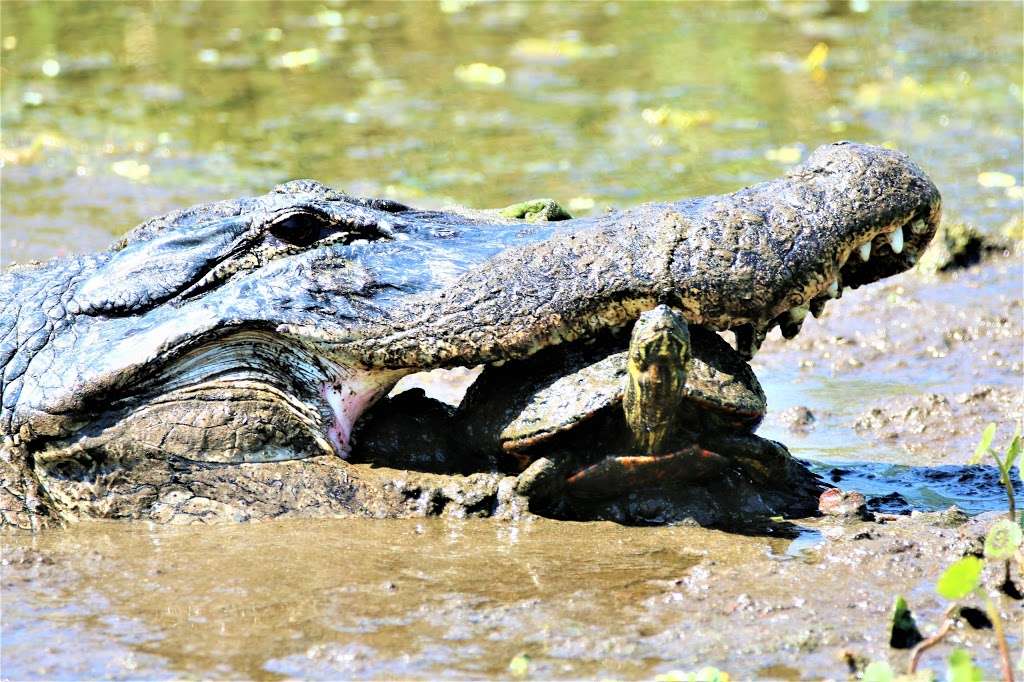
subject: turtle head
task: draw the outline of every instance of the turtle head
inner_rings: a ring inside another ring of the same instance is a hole
[[[633,433],[637,448],[648,455],[657,453],[666,440],[683,398],[683,390],[691,364],[691,347],[688,326],[680,313],[665,305],[660,305],[640,315],[633,328],[627,359],[627,373],[623,404],[626,421]]]

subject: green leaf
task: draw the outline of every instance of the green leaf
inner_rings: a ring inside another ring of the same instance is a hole
[[[910,649],[923,639],[906,601],[902,595],[898,595],[894,600],[891,618],[890,639],[889,643],[890,647],[898,649]]]
[[[982,434],[981,439],[972,456],[967,464],[976,464],[980,463],[983,457],[988,453],[997,428],[993,421],[986,426]]]
[[[519,654],[511,659],[508,668],[510,673],[515,677],[525,677],[529,671],[530,661],[530,657],[525,654]]]
[[[1024,540],[1024,533],[1018,524],[1008,519],[1002,519],[995,522],[987,532],[984,545],[984,553],[986,558],[1000,560],[1012,558],[1018,548]]]
[[[1005,468],[1008,473],[1011,470],[1015,464],[1021,452],[1021,442],[1020,427],[1018,426],[1017,430],[1006,452],[1004,463]]]
[[[714,667],[708,666],[697,671],[695,678],[695,682],[730,682],[730,676],[726,673]]]
[[[984,565],[983,560],[973,556],[967,556],[951,564],[940,577],[936,586],[936,591],[942,596],[950,600],[958,600],[968,595],[980,585],[981,572]]]
[[[863,682],[893,682],[895,678],[894,672],[888,662],[882,661],[873,661],[866,666],[863,672],[862,678]]]
[[[947,666],[947,682],[983,682],[983,677],[982,669],[974,665],[968,652],[962,649],[956,649],[949,655]]]

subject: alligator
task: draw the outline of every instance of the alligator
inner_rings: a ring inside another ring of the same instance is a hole
[[[133,229],[106,251],[11,267],[0,277],[0,365],[3,369],[0,421],[0,514],[5,525],[31,528],[83,518],[141,518],[165,522],[283,516],[399,516],[434,512],[450,503],[473,512],[492,506],[515,483],[484,471],[463,477],[354,465],[352,431],[359,417],[405,375],[433,368],[499,364],[631,326],[642,313],[664,303],[680,313],[691,327],[733,333],[738,351],[749,358],[775,325],[792,338],[805,317],[849,289],[911,268],[936,230],[942,200],[924,171],[899,151],[847,142],[820,147],[783,177],[727,194],[644,205],[587,218],[529,221],[492,211],[418,210],[390,200],[353,197],[309,180],[291,181],[262,196],[205,204],[154,218]],[[565,218],[556,211],[541,211],[539,218]]]

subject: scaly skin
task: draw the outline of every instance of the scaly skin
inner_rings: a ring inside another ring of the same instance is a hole
[[[622,405],[627,423],[634,436],[634,443],[638,453],[650,455],[663,453],[672,433],[672,427],[683,400],[683,390],[691,362],[690,337],[687,324],[666,306],[659,306],[640,316],[633,328],[627,358],[627,376]]]
[[[909,268],[935,231],[940,195],[925,174],[901,153],[863,145],[841,144],[821,148],[784,178],[725,195],[643,206],[588,219],[527,223],[490,212],[422,212],[384,200],[356,199],[309,181],[295,181],[261,197],[207,204],[154,219],[135,229],[108,251],[11,269],[0,278],[0,363],[3,369],[0,432],[0,511],[5,523],[30,527],[47,518],[125,517],[175,521],[204,516],[244,518],[286,514],[408,514],[408,504],[393,499],[395,486],[345,463],[352,423],[403,374],[439,366],[468,365],[525,357],[546,346],[631,324],[640,313],[661,302],[683,310],[689,323],[736,331],[752,353],[758,337],[775,323],[791,332],[800,308],[826,300],[830,283],[858,286]],[[885,244],[883,234],[904,226],[905,245],[898,255]],[[874,239],[874,253],[866,264],[850,253]],[[445,485],[434,480],[417,488],[424,495]]]

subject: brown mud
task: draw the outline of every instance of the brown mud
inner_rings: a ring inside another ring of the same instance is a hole
[[[805,400],[820,399],[816,405],[770,405],[765,431],[776,434],[799,454],[806,442],[849,429],[865,442],[849,452],[854,458],[932,466],[964,464],[987,422],[1000,424],[1000,439],[1008,441],[1015,422],[1024,411],[1024,270],[1019,246],[969,268],[935,276],[916,271],[851,293],[829,304],[822,319],[806,323],[800,335],[789,342],[772,334],[753,364],[759,376],[767,377],[768,390],[788,382],[783,402],[802,393]]]
[[[672,670],[715,665],[742,679],[751,677],[844,679],[852,672],[847,661],[889,660],[896,669],[906,666],[907,652],[888,649],[887,614],[895,594],[906,595],[922,628],[939,622],[945,605],[931,587],[944,566],[977,545],[984,518],[949,528],[939,513],[895,517],[883,523],[824,519],[778,524],[770,534],[746,536],[693,527],[630,528],[608,523],[567,523],[534,518],[517,523],[477,520],[267,522],[258,524],[176,528],[96,522],[38,536],[7,536],[1,555],[5,621],[24,625],[4,634],[4,676],[11,679],[213,677],[281,679],[509,677],[509,660],[526,653],[531,678],[641,678]],[[955,630],[949,645],[966,647],[987,671],[998,669],[990,632]],[[1022,609],[1004,596],[1000,602],[1014,649],[1018,648]],[[926,656],[924,663],[942,669],[945,645]]]

